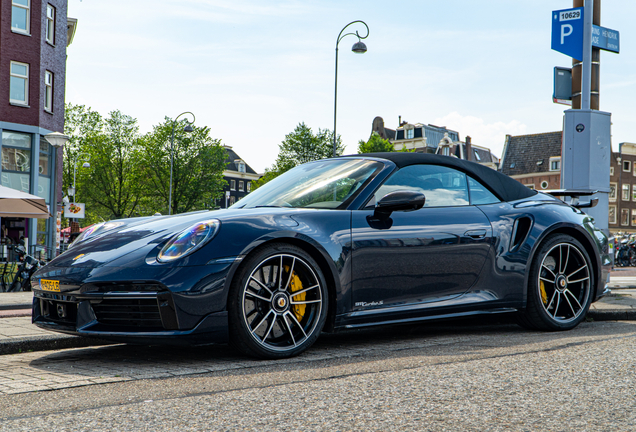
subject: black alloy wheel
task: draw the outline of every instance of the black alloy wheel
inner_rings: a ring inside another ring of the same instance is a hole
[[[571,236],[562,234],[550,237],[541,246],[532,263],[529,280],[527,304],[526,310],[520,313],[520,324],[525,327],[543,330],[568,330],[577,326],[585,317],[593,298],[594,277],[590,258],[582,244]]]
[[[282,243],[276,243],[268,246],[248,256],[233,283],[228,303],[231,344],[244,353],[256,357],[266,359],[286,358],[299,354],[313,344],[322,330],[326,319],[328,299],[326,283],[318,265],[309,254],[297,247]]]

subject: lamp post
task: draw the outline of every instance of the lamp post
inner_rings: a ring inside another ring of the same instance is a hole
[[[367,51],[367,46],[360,40],[365,39],[369,36],[369,29],[366,23],[360,20],[356,20],[346,25],[339,34],[337,39],[335,51],[335,82],[334,105],[334,126],[333,131],[334,135],[333,140],[333,157],[337,156],[336,152],[337,146],[336,122],[337,102],[337,87],[338,65],[338,44],[346,35],[354,35],[358,37],[358,41],[352,47],[352,51],[355,53],[362,54]],[[345,29],[355,23],[360,23],[364,25],[366,29],[366,35],[361,37],[357,30],[355,33],[343,33]]]
[[[77,203],[76,196],[76,176],[77,160],[83,157],[85,160],[81,167],[86,168],[90,168],[90,164],[88,161],[89,157],[90,156],[84,153],[81,153],[74,156],[73,161],[73,186],[68,188],[67,192],[68,192],[69,196],[73,196],[73,203]]]
[[[190,114],[193,118],[191,122],[186,118],[187,125],[183,129],[184,132],[192,132],[193,130],[191,125],[195,122],[195,117],[193,113],[189,112],[183,112],[176,117],[173,121],[172,127],[171,138],[170,157],[171,155],[170,166],[170,174],[169,197],[169,205],[168,214],[171,215],[172,213],[172,205],[173,173],[174,151],[174,133],[176,124],[178,119],[182,116],[186,114]]]

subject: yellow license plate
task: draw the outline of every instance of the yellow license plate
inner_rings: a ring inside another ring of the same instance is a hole
[[[40,286],[42,290],[49,291],[60,292],[59,281],[55,280],[40,280]]]

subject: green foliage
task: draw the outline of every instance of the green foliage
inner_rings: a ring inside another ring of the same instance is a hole
[[[362,140],[359,141],[358,152],[360,154],[366,153],[385,152],[394,152],[395,150],[393,145],[388,140],[381,138],[377,132],[374,132],[366,143]]]
[[[139,133],[136,119],[116,111],[111,112],[108,118],[104,118],[98,113],[82,105],[74,105],[68,104],[66,108],[65,131],[70,137],[69,143],[65,146],[64,159],[64,184],[68,187],[73,185],[73,177],[75,172],[76,201],[86,203],[87,213],[84,225],[99,221],[133,216],[138,214],[138,205],[144,196],[140,186],[140,164],[137,144]],[[89,168],[83,168],[85,162],[91,163]]]
[[[140,143],[143,155],[145,193],[148,199],[145,206],[144,211],[151,214],[158,211],[165,214],[168,212],[170,181],[171,139],[174,127],[172,214],[211,208],[213,207],[213,199],[221,197],[226,182],[223,178],[223,171],[226,165],[226,152],[220,140],[210,138],[210,128],[192,125],[193,132],[188,133],[183,130],[186,125],[186,120],[175,123],[167,116],[162,123],[154,127],[152,132],[143,137]]]
[[[73,172],[75,167],[76,201],[86,203],[86,218],[82,224],[86,226],[95,222],[126,217],[151,215],[157,212],[168,214],[170,167],[170,141],[173,123],[172,119],[167,118],[151,132],[145,135],[140,134],[136,119],[115,110],[105,118],[83,105],[67,104],[65,116],[65,132],[70,138],[64,149],[63,190],[73,185]],[[210,139],[209,128],[193,126],[194,131],[189,134],[182,132],[186,122],[175,123],[174,141],[173,214],[194,210],[211,208],[213,198],[220,198],[224,184],[223,175],[226,153],[219,140]],[[90,168],[83,168],[84,161],[90,163]]]
[[[334,137],[333,132],[327,129],[319,129],[315,135],[309,127],[302,122],[298,124],[292,133],[286,135],[284,139],[279,146],[279,153],[275,162],[271,168],[266,169],[265,173],[261,179],[252,183],[253,189],[259,187],[298,165],[315,160],[329,158],[333,156],[333,149]],[[339,156],[344,152],[344,147],[339,136],[336,141],[336,155]]]

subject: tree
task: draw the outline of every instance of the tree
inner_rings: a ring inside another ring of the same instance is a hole
[[[226,152],[219,139],[213,139],[209,136],[210,128],[192,125],[193,132],[188,133],[182,132],[187,122],[183,120],[174,124],[174,155],[172,197],[172,214],[213,207],[213,200],[222,196],[223,186],[227,184],[223,177],[223,171],[226,165]],[[164,122],[154,127],[140,142],[143,153],[142,162],[145,167],[144,182],[148,208],[146,211],[168,213],[170,179],[171,139],[173,120],[166,117]]]
[[[366,153],[385,152],[394,152],[395,150],[393,145],[388,140],[381,138],[377,132],[374,132],[366,143],[362,140],[359,141],[358,152],[360,154]]]
[[[329,158],[333,156],[333,132],[327,129],[319,129],[315,136],[311,129],[302,122],[298,124],[292,133],[286,135],[284,139],[279,146],[279,153],[275,162],[271,168],[266,169],[264,176],[253,184],[253,188],[259,187],[287,171],[301,164],[315,160]],[[339,156],[345,151],[339,135],[336,142],[336,155]]]
[[[68,186],[72,186],[75,178],[76,196],[86,204],[86,223],[132,216],[138,214],[138,204],[143,198],[143,191],[140,187],[139,156],[137,145],[139,134],[136,119],[116,111],[111,112],[108,118],[104,118],[98,113],[82,105],[67,104],[65,115],[65,133],[71,137],[64,150],[64,183]],[[90,162],[90,168],[82,168],[84,162]]]

